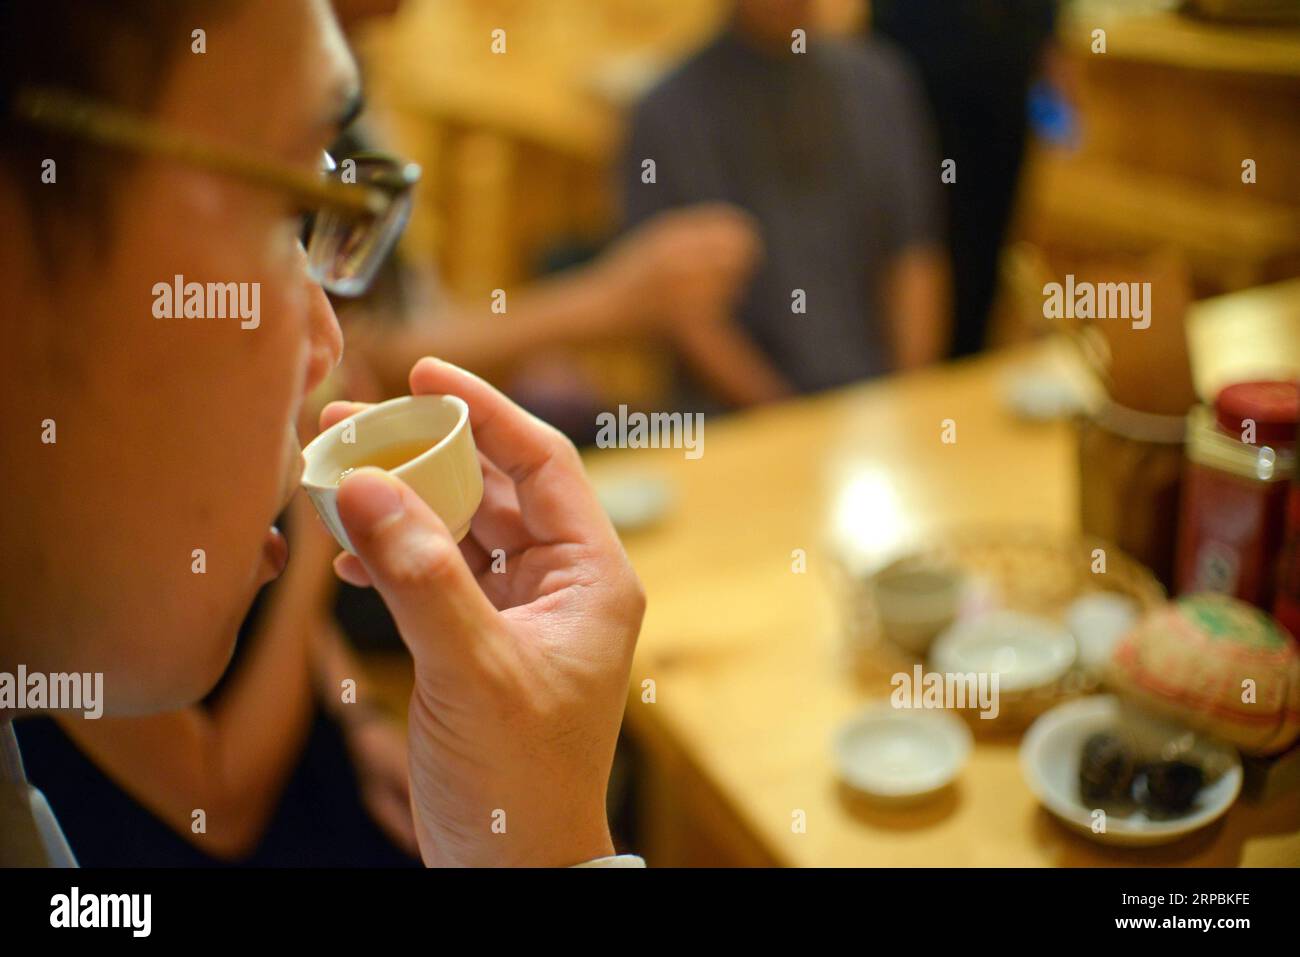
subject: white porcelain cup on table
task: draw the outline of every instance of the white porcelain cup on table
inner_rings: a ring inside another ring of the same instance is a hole
[[[303,451],[305,467],[301,484],[335,539],[347,551],[354,552],[338,514],[337,495],[341,472],[371,464],[380,452],[398,444],[428,442],[426,450],[388,471],[403,481],[442,519],[457,542],[464,538],[484,493],[482,472],[471,430],[467,403],[453,395],[402,396],[370,407],[322,432]]]

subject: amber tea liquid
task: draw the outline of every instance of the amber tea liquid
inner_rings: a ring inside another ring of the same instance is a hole
[[[347,476],[357,469],[368,466],[388,470],[394,469],[410,461],[429,449],[436,443],[427,439],[417,439],[387,445],[376,450],[359,463],[341,470],[334,480],[336,487]]]

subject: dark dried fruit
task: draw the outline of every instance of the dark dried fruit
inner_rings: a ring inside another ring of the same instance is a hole
[[[1104,733],[1097,733],[1088,738],[1083,747],[1079,776],[1081,793],[1085,801],[1096,802],[1128,800],[1133,782],[1134,762],[1115,735]]]
[[[1159,815],[1178,815],[1190,809],[1204,783],[1204,772],[1200,767],[1180,761],[1163,761],[1143,766],[1134,781],[1134,796],[1143,807]]]

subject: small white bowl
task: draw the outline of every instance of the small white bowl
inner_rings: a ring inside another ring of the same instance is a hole
[[[844,723],[834,734],[833,749],[839,772],[844,781],[856,789],[879,799],[902,802],[920,799],[942,789],[955,778],[967,761],[972,745],[971,733],[964,723],[952,714],[941,710],[898,709],[882,702]]]
[[[872,580],[877,611],[884,636],[895,645],[917,656],[923,657],[933,641],[956,618],[962,595],[964,579],[956,569],[905,562],[892,564],[879,572]]]
[[[1076,655],[1076,643],[1069,633],[1049,620],[1017,612],[996,611],[981,616],[957,622],[936,639],[929,660],[931,670],[946,673],[997,673],[999,693],[1012,693],[1047,687],[1061,679],[1073,665]]]
[[[1084,744],[1092,734],[1107,731],[1123,736],[1124,712],[1116,696],[1091,696],[1061,704],[1041,716],[1027,731],[1020,748],[1021,767],[1028,787],[1052,814],[1076,831],[1100,843],[1128,846],[1148,846],[1172,842],[1209,824],[1223,815],[1235,801],[1242,787],[1242,769],[1238,755],[1233,748],[1200,735],[1186,757],[1205,766],[1225,769],[1199,792],[1192,808],[1183,817],[1153,820],[1139,809],[1123,816],[1108,813],[1104,832],[1093,831],[1093,808],[1084,801],[1079,790],[1079,770]]]

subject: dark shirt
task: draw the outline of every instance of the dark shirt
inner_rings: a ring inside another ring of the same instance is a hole
[[[30,783],[44,793],[79,863],[85,867],[222,866],[232,863],[214,858],[173,831],[90,759],[51,717],[36,716],[19,719],[14,726]],[[419,864],[394,845],[372,820],[360,797],[359,783],[341,728],[316,704],[307,737],[258,846],[236,864],[243,866],[410,866]],[[247,659],[251,642],[264,638],[256,633],[269,590],[281,586],[274,582],[258,596],[242,624],[230,666],[203,703],[210,707],[219,699],[234,673]],[[353,623],[362,623],[376,648],[392,622],[367,602],[346,601]],[[362,591],[348,588],[350,597]],[[284,528],[284,515],[276,522]]]
[[[629,226],[660,210],[708,200],[725,200],[749,211],[759,222],[766,252],[739,309],[738,320],[771,362],[802,392],[828,388],[887,371],[891,356],[882,308],[884,269],[893,256],[910,246],[938,242],[936,199],[940,170],[930,147],[925,105],[903,59],[885,44],[810,40],[807,53],[764,54],[753,49],[732,32],[726,32],[667,77],[635,109],[624,166],[624,200]],[[656,183],[641,182],[643,159],[656,161]],[[806,292],[806,315],[791,311],[795,289]]]

